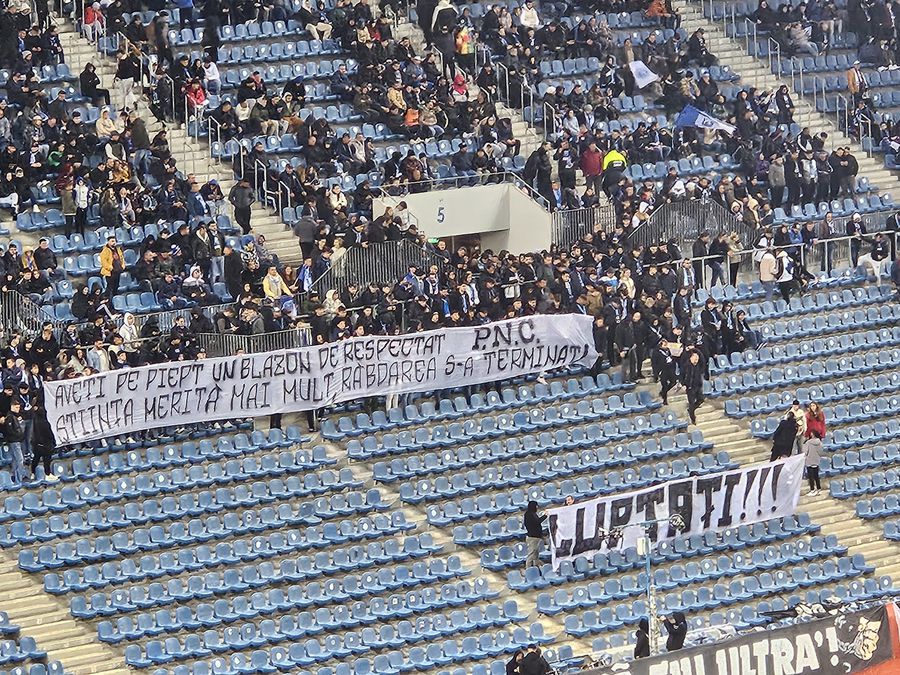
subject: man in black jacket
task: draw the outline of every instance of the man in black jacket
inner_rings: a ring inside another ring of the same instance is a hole
[[[682,377],[686,391],[688,403],[688,411],[691,423],[696,424],[696,418],[695,413],[697,408],[702,404],[704,399],[703,394],[704,371],[705,372],[702,356],[697,349],[691,351],[684,366],[684,371]]]
[[[710,236],[708,232],[703,231],[693,243],[692,248],[692,252],[695,288],[700,288],[704,287],[703,274],[703,267],[704,259],[708,254],[708,248]]]
[[[625,381],[632,382],[643,377],[641,369],[644,358],[644,347],[646,340],[646,328],[642,320],[641,312],[635,312],[627,319],[616,327],[616,343],[622,362],[622,374]]]
[[[9,410],[2,419],[3,423],[3,436],[9,450],[11,461],[11,470],[13,483],[22,483],[28,478],[24,463],[22,444],[25,437],[25,425],[22,415],[21,400],[14,395],[10,401],[10,406]]]
[[[723,318],[716,302],[713,298],[708,298],[705,307],[701,312],[700,317],[705,339],[704,342],[706,346],[706,357],[711,358],[720,352]]]
[[[538,503],[532,500],[528,503],[526,511],[524,515],[524,527],[526,531],[526,560],[525,564],[526,568],[534,566],[537,567],[541,564],[539,558],[544,535],[543,523],[547,516],[544,514],[538,514]]]

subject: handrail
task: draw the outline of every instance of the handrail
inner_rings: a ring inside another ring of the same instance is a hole
[[[779,42],[773,38],[769,36],[768,41],[769,50],[768,48],[769,71],[779,77],[782,75],[781,50],[781,46]],[[778,69],[777,72],[773,69],[773,55],[776,55]]]
[[[292,208],[292,194],[288,185],[279,179],[278,182],[278,210],[277,214],[280,218],[284,208]],[[287,204],[285,207],[282,199],[286,199]]]
[[[560,123],[559,125],[561,128],[561,120],[559,120],[558,111],[553,105],[545,101],[542,104],[544,115],[544,140],[547,141],[551,139],[551,137],[557,133],[558,119]]]
[[[213,150],[214,143],[218,143],[223,153],[224,151],[224,147],[221,142],[221,125],[211,116],[206,116],[207,126],[207,133],[208,149],[211,157],[217,165],[221,163],[221,151],[218,157],[213,156]],[[215,132],[215,142],[213,139],[213,135]]]
[[[745,32],[745,51],[751,56],[755,58],[758,57],[757,26],[755,22],[746,17],[744,18]]]

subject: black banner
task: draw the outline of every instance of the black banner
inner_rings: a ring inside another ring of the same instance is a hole
[[[898,653],[898,635],[895,605],[891,604],[860,611],[835,614],[824,618],[779,629],[753,632],[723,643],[693,648],[609,667],[585,670],[581,675],[844,675],[852,674],[873,675],[900,675],[900,657]]]

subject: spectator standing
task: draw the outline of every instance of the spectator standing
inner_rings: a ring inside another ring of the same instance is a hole
[[[794,445],[797,433],[797,423],[796,418],[792,411],[788,411],[781,419],[773,435],[773,443],[770,460],[774,461],[780,458],[790,456]]]
[[[524,527],[526,531],[526,560],[525,564],[526,568],[531,567],[539,567],[540,563],[540,554],[543,541],[544,533],[543,523],[547,516],[544,514],[538,514],[538,503],[532,500],[528,503],[524,517]]]
[[[796,265],[793,259],[788,254],[787,249],[780,249],[776,256],[775,272],[778,285],[782,298],[786,303],[790,301],[790,297],[797,289],[797,281],[795,277],[795,269]]]
[[[814,432],[818,432],[820,438],[824,439],[827,429],[823,410],[817,402],[813,401],[808,404],[806,414],[806,425],[805,434],[806,438],[811,437]]]
[[[810,490],[809,495],[814,496],[818,495],[821,488],[819,472],[819,465],[823,448],[822,437],[818,430],[814,430],[811,435],[807,438],[803,445],[803,449],[805,457],[805,466]]]
[[[671,652],[679,650],[683,647],[688,629],[685,615],[681,611],[676,611],[670,616],[665,616],[663,624],[668,634],[666,645],[667,652]]]
[[[43,464],[44,478],[47,482],[57,482],[58,478],[52,473],[51,462],[55,446],[55,439],[44,408],[37,404],[34,409],[34,419],[31,469],[33,478],[37,479],[36,469],[39,464]]]
[[[115,236],[109,236],[106,243],[100,252],[100,273],[106,282],[106,288],[108,296],[111,300],[118,292],[119,284],[121,275],[125,270],[125,258],[123,249],[118,244]]]
[[[635,633],[634,659],[646,658],[650,656],[650,647],[649,634],[650,628],[648,618],[640,618],[638,628]]]
[[[759,264],[759,278],[765,293],[765,300],[770,302],[773,299],[775,287],[778,278],[776,264],[776,258],[774,252],[771,248],[767,248],[762,257]]]
[[[14,395],[9,404],[9,409],[3,417],[3,437],[9,451],[11,464],[11,476],[14,483],[21,484],[28,478],[25,468],[22,448],[25,432],[21,401]],[[5,383],[4,388],[11,388],[11,384],[7,387]]]
[[[869,87],[867,79],[860,67],[860,60],[855,60],[851,68],[847,70],[846,74],[848,86],[848,90],[851,94],[853,99],[853,105],[856,106],[863,101]]]
[[[236,221],[240,226],[244,235],[251,233],[251,206],[255,200],[252,188],[247,180],[243,179],[233,186],[229,194],[229,201],[232,205],[234,209],[234,216]]]
[[[851,263],[854,268],[859,266],[859,257],[862,242],[867,232],[866,227],[859,213],[854,213],[846,227],[846,235],[853,238],[850,241],[850,253]]]
[[[692,248],[692,253],[694,274],[695,288],[704,288],[703,271],[704,259],[708,256],[710,235],[707,231],[703,231],[693,243]]]
[[[793,445],[797,454],[801,453],[803,441],[806,435],[807,416],[798,399],[794,399],[789,412],[794,417],[796,426],[795,438]]]
[[[703,389],[703,385],[705,377],[705,364],[702,363],[701,355],[698,350],[694,349],[691,352],[684,366],[684,371],[682,375],[682,380],[686,390],[688,405],[688,413],[692,424],[696,424],[696,411],[704,400]]]
[[[885,267],[890,264],[890,245],[883,233],[877,232],[871,244],[871,248],[870,252],[858,258],[858,263],[865,271],[868,276],[868,267],[871,267],[874,275],[877,287],[881,285],[882,276],[886,274]]]
[[[592,189],[595,195],[599,195],[602,190],[602,174],[603,154],[597,144],[596,139],[592,138],[588,146],[583,152],[581,156],[581,167],[587,188]]]

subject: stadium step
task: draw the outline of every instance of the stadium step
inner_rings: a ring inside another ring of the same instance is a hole
[[[170,148],[180,170],[186,174],[193,174],[199,183],[214,179],[218,180],[226,197],[234,184],[234,175],[230,166],[215,162],[209,155],[209,149],[204,138],[190,138],[185,129],[175,125],[167,125],[167,133],[170,143]],[[102,55],[82,36],[77,33],[69,20],[60,25],[61,38],[68,58],[70,51],[74,56],[71,67],[73,72],[79,72],[89,60],[97,66],[97,73],[104,87],[110,90],[114,106],[122,108],[121,92],[113,83],[115,69],[113,60]],[[251,219],[252,233],[264,235],[272,250],[283,263],[296,264],[300,262],[300,249],[297,241],[286,227],[278,214],[272,214],[268,208],[257,202],[251,208]],[[137,111],[146,122],[151,136],[155,134],[161,127],[150,113],[142,96],[138,101]]]
[[[859,165],[859,175],[867,177],[871,184],[884,191],[898,190],[898,174],[885,169],[881,161],[858,151],[858,144],[839,130],[832,119],[818,112],[808,99],[792,90],[790,78],[780,78],[770,72],[767,60],[755,59],[746,53],[743,40],[733,40],[726,35],[720,25],[710,22],[703,16],[699,4],[685,0],[675,0],[674,5],[683,18],[682,26],[690,36],[698,28],[704,28],[708,48],[719,60],[720,65],[725,65],[741,76],[741,84],[755,87],[761,90],[774,91],[782,85],[787,85],[795,105],[795,121],[802,127],[809,127],[811,134],[827,132],[833,147],[851,147]]]
[[[88,624],[75,621],[71,616],[66,605],[43,592],[40,577],[21,573],[15,561],[6,551],[0,555],[0,591],[4,598],[3,608],[12,622],[20,626],[23,634],[33,637],[40,648],[47,651],[49,660],[61,660],[67,672],[76,675],[84,675],[97,673],[122,674],[129,672],[120,654],[96,640],[95,628]]]

